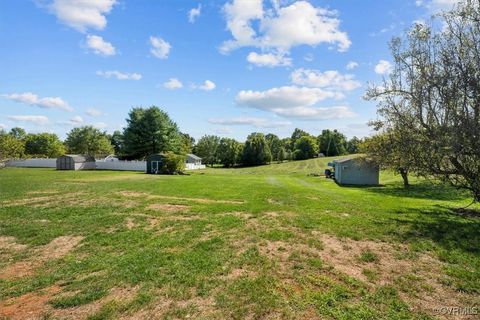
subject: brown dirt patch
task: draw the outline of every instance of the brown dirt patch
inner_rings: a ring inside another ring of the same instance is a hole
[[[419,253],[412,259],[399,259],[399,256],[407,256],[408,247],[404,245],[365,240],[359,241],[331,236],[314,232],[312,236],[322,241],[324,249],[320,250],[308,246],[302,243],[293,244],[280,241],[268,241],[258,249],[262,254],[279,263],[279,272],[286,274],[291,272],[289,259],[294,252],[303,256],[307,255],[319,257],[328,265],[338,272],[351,276],[366,283],[372,288],[382,285],[390,285],[398,288],[402,298],[414,311],[427,313],[435,317],[441,316],[434,312],[435,308],[446,306],[457,306],[474,305],[471,296],[457,291],[450,287],[444,286],[441,281],[447,277],[442,271],[443,263],[428,254]],[[364,251],[369,251],[375,254],[378,259],[374,262],[362,262],[359,258]],[[376,280],[368,279],[362,272],[366,269],[373,270],[376,274]],[[407,288],[413,292],[403,290],[399,281],[408,281]],[[458,319],[471,319],[467,316],[459,316]]]
[[[60,286],[52,286],[50,287],[35,293],[28,293],[18,297],[13,298],[0,302],[0,318],[3,319],[19,320],[32,319],[41,319],[43,314],[48,310],[49,306],[47,303],[51,298],[54,295],[60,291]]]
[[[127,218],[125,222],[125,226],[130,230],[134,228],[136,225],[132,218]]]
[[[168,212],[174,212],[185,211],[191,207],[185,205],[171,204],[152,204],[148,206],[147,209],[154,210],[158,210]]]
[[[32,257],[28,259],[17,262],[8,266],[2,270],[0,270],[0,279],[12,279],[22,277],[33,274],[35,270],[46,262],[52,259],[58,259],[68,254],[84,237],[78,236],[62,236],[53,240],[48,244],[37,249],[35,251]]]
[[[7,236],[0,236],[0,250],[6,250],[19,251],[23,250],[27,248],[27,245],[17,243],[15,237]]]

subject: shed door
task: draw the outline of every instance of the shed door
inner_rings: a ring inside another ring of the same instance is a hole
[[[160,169],[160,165],[161,161],[152,161],[151,164],[152,168],[151,166],[152,173],[156,173],[155,174],[159,173]]]

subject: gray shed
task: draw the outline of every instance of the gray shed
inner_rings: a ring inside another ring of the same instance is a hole
[[[334,167],[334,171],[335,179],[338,184],[345,185],[379,185],[379,166],[376,164],[364,158],[346,158],[348,159],[335,160],[328,165]]]
[[[193,154],[187,154],[186,163],[197,164],[202,164],[202,158],[199,157]]]
[[[64,155],[57,158],[56,163],[56,170],[92,170],[96,168],[95,162],[95,158],[93,156],[83,155]]]

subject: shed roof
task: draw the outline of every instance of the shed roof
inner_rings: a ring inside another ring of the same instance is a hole
[[[64,157],[68,157],[72,159],[75,163],[93,162],[95,162],[95,158],[93,156],[85,155],[67,155],[69,154],[62,156]]]
[[[201,160],[203,159],[193,154],[187,154],[188,157],[193,159],[196,160]]]

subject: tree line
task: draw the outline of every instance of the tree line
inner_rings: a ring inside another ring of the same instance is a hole
[[[98,157],[114,154],[124,159],[143,159],[151,154],[162,153],[170,153],[179,154],[194,153],[201,157],[207,165],[222,165],[226,167],[260,165],[272,162],[281,162],[287,160],[302,160],[316,157],[320,154],[327,156],[334,156],[358,152],[361,140],[355,137],[348,140],[345,135],[336,130],[323,130],[321,134],[317,136],[312,135],[300,129],[295,129],[291,136],[283,139],[272,133],[266,134],[255,132],[249,135],[244,143],[228,138],[223,138],[213,135],[205,135],[196,143],[190,135],[180,132],[176,123],[170,118],[168,114],[157,107],[153,106],[148,108],[134,108],[130,111],[126,120],[127,124],[123,132],[115,131],[112,135],[91,126],[73,128],[68,134],[63,143],[58,136],[52,133],[27,134],[22,128],[12,128],[10,132],[0,131],[0,159],[32,157],[45,157],[54,158],[66,153],[92,155]]]

